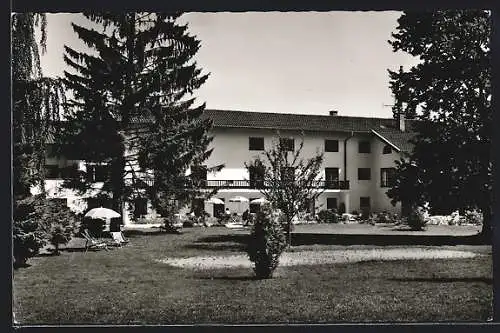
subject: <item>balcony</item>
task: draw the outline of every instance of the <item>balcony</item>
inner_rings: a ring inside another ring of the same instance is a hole
[[[227,188],[250,189],[255,189],[264,188],[270,185],[258,181],[240,180],[205,180],[205,188]],[[315,181],[313,185],[314,188],[323,189],[332,189],[349,190],[349,181],[323,181]]]
[[[256,189],[265,188],[267,184],[261,181],[237,180],[206,180],[202,182],[203,187],[211,189],[215,188],[226,189]],[[313,185],[315,188],[322,189],[349,190],[349,181],[323,181],[315,181]],[[148,180],[142,180],[149,186],[153,186],[153,179],[146,179]]]

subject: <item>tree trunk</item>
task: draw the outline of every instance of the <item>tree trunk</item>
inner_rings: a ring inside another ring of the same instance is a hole
[[[288,222],[287,239],[287,247],[290,248],[291,246],[291,222]]]
[[[480,235],[482,239],[488,243],[491,243],[493,234],[492,229],[492,223],[491,223],[493,216],[491,209],[489,206],[482,209],[483,219],[482,229]]]
[[[403,218],[408,217],[409,217],[412,211],[412,204],[408,202],[402,202],[401,211],[401,215]]]
[[[55,248],[53,253],[54,255],[58,255],[60,254],[59,249],[59,243],[56,242],[54,245]]]
[[[124,174],[125,176],[125,162],[124,153],[125,153],[123,141],[121,143],[120,150],[115,157],[111,163],[111,172],[112,194],[113,195],[112,202],[112,209],[116,211],[120,214],[124,213],[123,212],[124,191],[125,185]],[[118,223],[123,224],[123,215]]]

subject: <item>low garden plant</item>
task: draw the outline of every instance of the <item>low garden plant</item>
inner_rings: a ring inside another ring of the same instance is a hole
[[[416,207],[418,208],[413,209],[409,215],[406,219],[406,222],[411,229],[417,231],[423,230],[427,222],[425,218],[424,212],[420,207]]]

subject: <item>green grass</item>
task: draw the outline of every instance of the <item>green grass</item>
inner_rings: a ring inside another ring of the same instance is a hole
[[[14,271],[14,308],[17,320],[24,324],[140,324],[233,323],[270,323],[412,321],[484,321],[491,315],[492,283],[491,247],[479,246],[467,246],[467,250],[475,249],[485,255],[472,259],[371,262],[330,265],[279,267],[273,280],[254,280],[252,270],[244,268],[200,271],[172,267],[153,261],[165,257],[186,257],[200,255],[220,255],[244,252],[245,233],[223,228],[187,229],[183,235],[155,234],[129,236],[130,244],[122,248],[98,252],[65,251],[59,256],[41,256],[29,260],[32,266]],[[303,249],[358,248],[354,246],[330,246],[319,245],[294,248],[294,252]],[[81,246],[81,241],[74,241],[72,246]]]

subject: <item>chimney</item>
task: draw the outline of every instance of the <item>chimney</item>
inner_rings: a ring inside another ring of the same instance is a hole
[[[399,128],[403,133],[405,130],[405,117],[404,113],[400,113],[399,116]]]
[[[330,111],[329,112],[330,116],[337,116],[338,115],[338,111],[336,110],[332,110]]]

